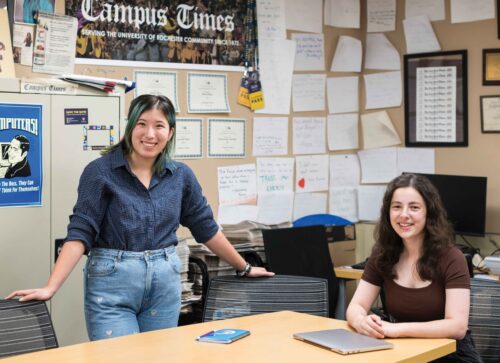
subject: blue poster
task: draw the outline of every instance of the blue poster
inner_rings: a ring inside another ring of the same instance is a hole
[[[42,105],[14,104],[0,103],[0,207],[17,206],[40,206],[42,198]]]

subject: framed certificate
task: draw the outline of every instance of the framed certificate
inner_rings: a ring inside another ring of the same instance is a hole
[[[227,74],[201,73],[193,73],[189,72],[187,76],[187,89],[188,113],[230,113],[230,108],[228,98]]]
[[[208,158],[245,158],[245,139],[246,119],[228,119],[213,118],[208,120]]]
[[[174,159],[197,159],[203,156],[202,136],[203,122],[203,118],[176,118],[175,151]]]
[[[486,96],[480,96],[481,127],[482,133],[500,133],[500,95],[490,95]]]
[[[178,104],[178,94],[177,89],[178,85],[176,72],[148,71],[139,70],[134,72],[134,76],[136,85],[135,92],[136,97],[143,94],[163,95],[170,99],[170,100],[174,106],[176,112],[180,111]]]

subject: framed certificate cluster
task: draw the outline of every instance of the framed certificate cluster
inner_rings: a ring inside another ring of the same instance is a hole
[[[451,51],[404,55],[405,95],[405,146],[424,147],[447,147],[468,146],[468,115],[467,92],[467,50]]]
[[[209,118],[207,121],[208,125],[207,140],[208,158],[244,158],[246,154],[245,147],[246,123],[246,119],[220,118]],[[175,146],[175,152],[174,159],[199,159],[203,157],[203,118],[198,118],[178,117],[176,121]]]

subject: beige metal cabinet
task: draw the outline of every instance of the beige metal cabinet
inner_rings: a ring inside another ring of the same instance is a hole
[[[120,131],[120,122],[123,112],[123,95],[108,95],[91,91],[79,91],[79,95],[47,95],[19,94],[11,83],[11,87],[0,86],[0,102],[36,104],[43,104],[43,144],[42,148],[43,162],[43,190],[41,207],[0,208],[0,215],[2,235],[0,242],[0,295],[5,295],[15,289],[29,288],[43,286],[46,282],[54,263],[55,251],[55,240],[66,237],[69,217],[77,197],[77,188],[81,172],[88,163],[101,155],[97,147],[108,145],[111,137],[118,143]],[[78,343],[88,340],[84,321],[83,306],[83,276],[82,272],[86,257],[84,257],[59,291],[50,302],[49,306],[59,342],[61,346]],[[88,123],[86,130],[82,124],[65,124],[65,112],[69,109],[88,109]],[[87,144],[83,143],[86,135]]]

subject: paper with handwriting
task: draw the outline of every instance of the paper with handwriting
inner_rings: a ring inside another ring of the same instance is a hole
[[[324,35],[320,34],[292,33],[291,39],[296,42],[296,49],[294,69],[296,71],[307,71],[316,70],[321,71],[325,69],[324,50]]]
[[[396,107],[401,106],[402,98],[402,88],[401,71],[393,71],[391,72],[383,72],[364,75],[366,99],[365,109],[372,109]]]
[[[243,164],[241,165],[237,165],[225,167],[218,167],[218,182],[219,204],[255,204],[257,191],[256,186],[256,168],[255,164]]]
[[[360,183],[361,179],[360,177],[361,173],[359,160],[357,154],[338,154],[334,155],[330,155],[330,188],[337,187],[346,186],[357,187]]]
[[[253,121],[253,156],[261,156],[284,155],[288,154],[288,117],[255,117]]]
[[[393,31],[397,28],[395,27],[396,11],[396,0],[367,0],[367,33],[376,32],[384,32]]]
[[[293,117],[293,154],[317,154],[326,152],[326,119],[323,117]]]
[[[329,209],[329,213],[335,215],[339,216],[348,220],[351,222],[357,222],[358,220],[357,187],[334,187],[330,188]]]
[[[294,162],[294,158],[257,158],[256,162],[257,164],[257,189],[258,193],[292,192],[294,183],[293,178]]]
[[[405,18],[411,18],[417,16],[426,15],[432,21],[445,20],[445,7],[444,0],[405,0]]]
[[[292,98],[293,112],[318,111],[325,111],[325,100],[326,78],[326,74],[294,74],[293,79]]]
[[[257,23],[258,39],[286,39],[285,6],[285,0],[257,0],[256,4],[257,10]]]
[[[296,175],[295,190],[299,193],[305,192],[328,191],[328,178],[329,170],[328,172],[329,159],[327,154],[321,155],[295,156],[296,164]]]

